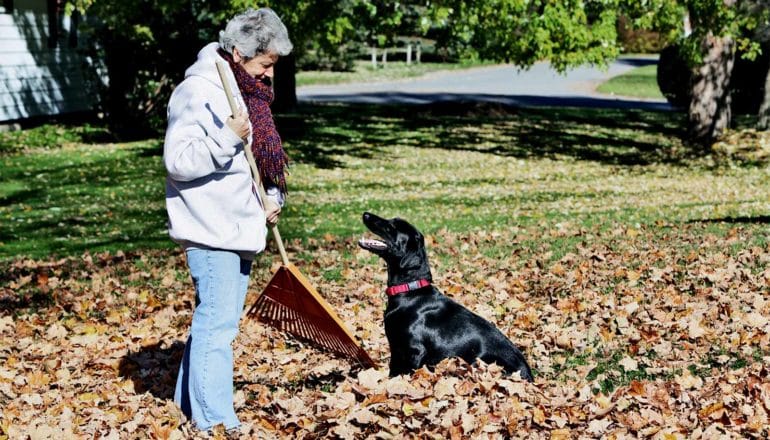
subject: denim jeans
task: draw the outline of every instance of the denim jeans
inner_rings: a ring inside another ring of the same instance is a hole
[[[174,400],[185,415],[193,421],[198,429],[207,430],[218,424],[223,424],[228,429],[237,427],[240,423],[234,411],[233,394],[233,354],[232,343],[238,331],[238,325],[243,310],[252,260],[242,259],[237,252],[194,248],[187,250],[187,261],[196,290],[195,305],[190,333],[186,345],[177,380]]]

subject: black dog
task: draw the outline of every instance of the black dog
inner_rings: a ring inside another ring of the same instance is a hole
[[[384,324],[391,351],[390,376],[412,372],[424,365],[433,366],[445,358],[458,357],[472,364],[477,359],[502,366],[507,373],[519,372],[522,378],[532,382],[531,371],[522,353],[492,324],[445,296],[437,289],[431,285],[432,277],[422,234],[409,223],[398,218],[387,220],[370,213],[363,213],[363,221],[370,231],[383,240],[360,239],[359,246],[383,258],[387,264],[388,276],[388,302],[384,317]]]

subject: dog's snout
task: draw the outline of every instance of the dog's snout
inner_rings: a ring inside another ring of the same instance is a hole
[[[364,221],[366,221],[370,218],[371,214],[368,212],[364,212],[362,217]]]

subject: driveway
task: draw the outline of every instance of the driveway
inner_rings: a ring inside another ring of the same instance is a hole
[[[586,66],[571,70],[562,75],[558,74],[545,62],[537,63],[528,70],[521,70],[511,65],[498,65],[451,71],[435,72],[420,78],[385,82],[362,83],[299,87],[297,91],[299,102],[338,102],[384,104],[422,104],[449,101],[493,102],[516,106],[560,106],[620,108],[636,108],[654,110],[671,110],[671,106],[664,100],[621,97],[596,93],[595,88],[606,80],[640,66],[656,63],[656,59],[648,57],[623,57],[611,63],[606,70]]]

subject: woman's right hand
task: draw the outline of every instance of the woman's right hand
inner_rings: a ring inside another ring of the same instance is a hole
[[[226,123],[229,128],[245,142],[248,138],[250,130],[248,115],[244,110],[240,110],[238,114],[232,116],[227,119]]]
[[[270,197],[265,197],[265,212],[267,224],[271,227],[277,225],[281,211],[281,206],[273,201]]]

